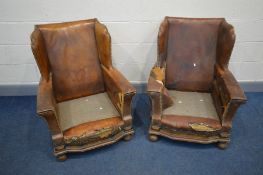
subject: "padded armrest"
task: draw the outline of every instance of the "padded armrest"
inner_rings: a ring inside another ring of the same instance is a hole
[[[221,119],[222,125],[224,130],[229,130],[232,126],[232,121],[234,116],[240,105],[246,102],[246,97],[242,89],[230,71],[226,67],[222,68],[218,66],[216,66],[216,89],[217,89],[223,106],[221,114]]]
[[[147,88],[148,93],[153,94],[154,93],[160,93],[159,97],[163,98],[162,99],[162,109],[166,109],[167,108],[173,104],[173,102],[168,93],[168,91],[164,85],[165,73],[165,68],[163,68],[155,66],[156,67],[153,67],[151,71],[150,76],[148,83]],[[152,98],[153,99],[157,98],[156,97],[156,95],[154,98],[152,94]]]
[[[109,88],[113,86],[117,91],[123,94],[134,93],[136,92],[136,90],[124,76],[116,69],[112,67],[110,68],[106,68],[106,67],[102,65],[103,68],[104,78],[109,81],[106,81],[106,87]]]
[[[219,86],[223,86],[223,93],[227,94],[228,97],[230,101],[234,100],[239,102],[242,103],[246,102],[246,100],[247,100],[243,90],[242,89],[237,81],[234,77],[233,75],[227,68],[223,69],[217,68],[217,74],[218,84]]]
[[[129,81],[117,70],[112,67],[106,68],[106,67],[102,65],[103,74],[107,92],[112,102],[115,106],[121,115],[121,116],[124,121],[124,126],[127,130],[131,129],[132,125],[131,107],[132,99],[136,92],[135,88],[131,85]]]
[[[167,108],[173,105],[173,102],[168,93],[168,91],[164,85],[165,75],[165,68],[154,66],[151,71],[150,76],[148,81],[147,90],[149,95],[150,95],[152,102],[152,128],[157,129],[159,129],[161,124],[162,111]]]
[[[52,82],[50,78],[48,81],[42,78],[40,81],[39,86],[37,98],[37,113],[40,114],[44,113],[45,112],[51,111],[55,112],[55,107],[56,103],[53,96],[52,86]]]
[[[48,124],[48,126],[52,134],[52,138],[54,145],[56,145],[57,146],[62,144],[63,142],[63,134],[60,128],[58,121],[56,108],[56,104],[55,100],[53,96],[52,86],[52,82],[51,77],[48,81],[42,78],[41,79],[39,85],[38,93],[37,98],[37,113],[41,116],[45,118]]]
[[[108,68],[102,65],[103,73],[106,87],[107,91],[108,94],[113,103],[117,108],[121,114],[123,116],[130,115],[131,101],[133,95],[135,95],[136,91],[136,90],[124,76],[117,70],[112,67]]]

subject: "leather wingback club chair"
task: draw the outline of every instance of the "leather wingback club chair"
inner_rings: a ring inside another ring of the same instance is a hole
[[[243,91],[234,77],[228,68],[228,64],[235,40],[235,35],[233,27],[222,18],[201,19],[187,18],[166,17],[160,27],[158,37],[158,55],[157,62],[151,71],[148,83],[148,92],[151,98],[152,104],[152,109],[151,124],[149,132],[149,140],[156,141],[160,135],[171,139],[205,144],[216,142],[220,148],[226,148],[230,140],[230,130],[232,126],[232,120],[239,106],[245,102],[246,98]]]
[[[131,103],[132,98],[136,92],[134,88],[123,75],[112,66],[111,53],[111,39],[106,27],[96,19],[50,24],[36,25],[34,31],[31,36],[32,46],[32,50],[39,68],[41,75],[37,98],[37,113],[46,119],[51,133],[54,146],[54,155],[60,160],[65,160],[67,152],[82,152],[113,143],[122,138],[129,140],[134,132],[132,128]]]

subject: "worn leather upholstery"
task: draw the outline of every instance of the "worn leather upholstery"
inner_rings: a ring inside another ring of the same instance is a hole
[[[165,83],[167,88],[177,90],[200,91],[209,91],[212,85],[212,81],[214,77],[214,67],[216,60],[216,51],[218,30],[220,23],[221,19],[194,19],[190,20],[178,18],[168,18],[169,27],[168,36],[167,56],[166,61],[166,74]]]
[[[48,60],[50,64],[52,71],[52,76],[53,84],[56,100],[59,102],[80,97],[94,94],[104,92],[104,86],[102,73],[98,57],[98,53],[96,43],[95,34],[94,30],[95,30],[94,22],[91,21],[86,23],[78,23],[70,25],[70,27],[66,26],[56,26],[56,25],[52,27],[48,25],[39,26],[39,29],[43,36],[45,45],[47,49]]]
[[[235,41],[235,35],[233,27],[226,22],[224,18],[188,18],[166,17],[161,24],[158,35],[158,52],[157,61],[151,71],[147,87],[152,103],[152,117],[150,133],[169,137],[173,139],[203,143],[210,143],[229,139],[229,132],[232,126],[232,120],[238,107],[246,101],[246,98],[243,91],[228,68],[228,64]],[[197,99],[201,97],[207,104],[200,103]],[[211,134],[217,137],[210,138]],[[170,128],[169,132],[164,128]],[[180,136],[177,134],[180,130]]]
[[[85,134],[90,135],[91,135],[95,132],[94,131],[100,130],[102,128],[121,127],[124,125],[122,124],[124,124],[122,119],[120,118],[122,117],[113,117],[109,118],[103,119],[97,121],[93,121],[81,124],[74,127],[68,129],[64,131],[64,136],[67,140],[68,139],[76,137],[80,137],[83,135],[83,131],[85,131]]]
[[[132,126],[131,105],[131,101],[136,92],[135,89],[123,75],[112,66],[111,51],[111,39],[109,34],[107,28],[96,19],[50,24],[36,25],[34,31],[31,36],[31,44],[33,53],[41,74],[37,99],[37,113],[46,119],[52,134],[52,139],[55,147],[54,154],[58,157],[68,152],[73,152],[89,150],[115,142],[122,137],[128,136],[133,133]]]

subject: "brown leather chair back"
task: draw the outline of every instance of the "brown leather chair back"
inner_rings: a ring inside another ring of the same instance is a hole
[[[165,84],[168,89],[171,89],[185,91],[210,91],[214,77],[214,67],[216,62],[217,52],[217,42],[219,27],[223,19],[220,18],[216,19],[199,19],[183,18],[167,17],[168,25],[167,47],[166,70]]]
[[[40,25],[36,26],[39,30],[44,42],[44,44],[47,54],[49,67],[51,72],[55,98],[59,102],[84,96],[87,96],[105,91],[103,78],[96,41],[95,32],[95,25],[96,19],[91,20],[86,20],[74,22]]]

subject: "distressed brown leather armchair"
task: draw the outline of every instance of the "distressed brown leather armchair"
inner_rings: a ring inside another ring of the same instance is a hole
[[[112,66],[111,53],[111,39],[106,27],[96,19],[50,24],[36,25],[34,31],[31,36],[32,46],[32,50],[39,68],[41,76],[37,98],[37,113],[46,119],[51,133],[54,146],[54,155],[60,160],[65,160],[67,152],[82,152],[113,143],[122,138],[129,140],[134,132],[132,128],[131,103],[132,98],[135,93],[135,89],[131,85],[126,78]]]
[[[243,91],[234,77],[228,68],[228,64],[235,40],[234,28],[226,22],[224,18],[214,18],[206,19],[166,17],[160,27],[158,37],[158,56],[157,61],[150,74],[148,85],[148,92],[151,98],[152,104],[152,109],[151,124],[149,132],[149,140],[155,141],[161,136],[176,140],[200,143],[210,143],[217,142],[220,148],[226,148],[230,140],[230,130],[232,126],[232,120],[239,106],[245,102],[246,98]]]

